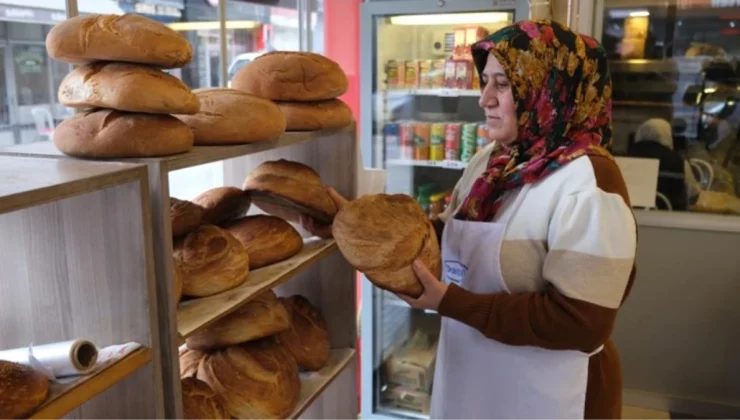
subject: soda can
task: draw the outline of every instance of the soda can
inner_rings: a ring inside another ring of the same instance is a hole
[[[414,149],[414,122],[400,122],[399,125],[399,129],[400,137],[399,135],[400,149],[400,158],[402,159],[409,160],[413,159]]]
[[[445,123],[434,123],[431,127],[430,154],[430,160],[435,161],[441,161],[445,159]]]
[[[456,161],[460,159],[460,146],[461,124],[453,122],[447,124],[445,130],[445,160],[449,160]]]
[[[400,127],[399,123],[387,123],[384,127],[383,133],[386,151],[386,159],[396,159],[400,158]]]
[[[478,123],[466,123],[462,125],[461,142],[461,153],[460,160],[464,162],[469,162],[472,158],[476,151],[477,147],[477,139]]]
[[[424,122],[416,122],[414,130],[414,160],[429,160],[431,141],[431,124]]]
[[[479,124],[477,132],[477,146],[476,153],[482,149],[490,143],[488,126],[485,124]]]

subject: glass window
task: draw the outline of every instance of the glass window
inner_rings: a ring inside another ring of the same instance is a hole
[[[602,15],[602,41],[609,55],[614,87],[614,153],[626,157],[651,158],[658,162],[658,180],[655,207],[665,210],[740,214],[740,151],[738,147],[738,128],[740,124],[738,62],[740,55],[740,6],[737,2],[709,1],[649,1],[605,0]]]

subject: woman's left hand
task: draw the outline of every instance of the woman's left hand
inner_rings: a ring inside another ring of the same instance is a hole
[[[424,291],[421,296],[415,299],[406,295],[398,294],[396,295],[406,302],[412,307],[418,309],[424,309],[437,310],[447,290],[448,285],[442,282],[434,276],[420,260],[415,260],[413,266],[413,268],[417,277],[423,286]]]

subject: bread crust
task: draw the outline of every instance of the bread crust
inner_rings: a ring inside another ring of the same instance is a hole
[[[153,67],[139,64],[112,62],[96,62],[76,68],[65,76],[58,90],[59,101],[66,106],[79,109],[106,108],[131,112],[163,114],[196,114],[200,108],[200,103],[196,95],[178,78]]]
[[[0,418],[9,419],[25,418],[32,414],[47,398],[49,394],[50,386],[48,379],[28,366],[13,362],[0,360]]]
[[[320,54],[305,52],[295,52],[275,51],[260,56],[240,69],[232,80],[232,87],[256,96],[276,101],[318,101],[336,98],[346,93],[348,86],[348,80],[345,73],[336,62]]]
[[[228,223],[222,226],[245,246],[250,257],[250,269],[252,270],[271,265],[292,257],[300,252],[303,247],[303,238],[297,230],[285,220],[275,216],[267,215],[252,215]]]
[[[220,396],[206,383],[193,377],[189,377],[181,380],[184,419],[232,419],[229,413],[226,409]]]
[[[206,88],[193,91],[199,100],[200,111],[194,115],[175,115],[180,119],[193,129],[196,145],[215,145],[246,144],[272,140],[277,138],[285,132],[286,124],[284,115],[274,102],[235,89],[217,88]]]
[[[50,31],[46,39],[46,49],[51,58],[59,61],[80,65],[98,61],[110,61],[129,62],[152,65],[163,68],[180,68],[191,62],[193,53],[192,47],[185,37],[163,24],[136,14],[112,15],[103,15],[97,14],[72,17],[54,26]]]
[[[281,102],[277,104],[285,117],[287,131],[312,131],[341,128],[350,125],[354,120],[351,109],[342,101],[338,99],[331,99],[331,100],[311,102]]]
[[[285,307],[290,318],[290,327],[276,336],[276,341],[287,349],[296,361],[299,367],[309,371],[318,371],[325,365],[329,358],[330,352],[330,342],[327,324],[319,309],[312,305],[308,299],[300,295],[296,295],[286,298],[279,298]]]
[[[251,204],[251,198],[242,190],[235,187],[217,187],[204,192],[193,199],[193,203],[203,209],[203,223],[216,225],[241,217],[247,213]]]

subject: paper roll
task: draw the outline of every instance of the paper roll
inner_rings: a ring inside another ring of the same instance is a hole
[[[26,347],[8,350],[0,351],[0,360],[6,360],[30,366],[35,369],[44,371],[48,376],[53,375],[52,379],[70,376],[83,375],[95,369],[98,356],[98,348],[88,340],[79,339],[64,342],[52,343],[43,345]]]

